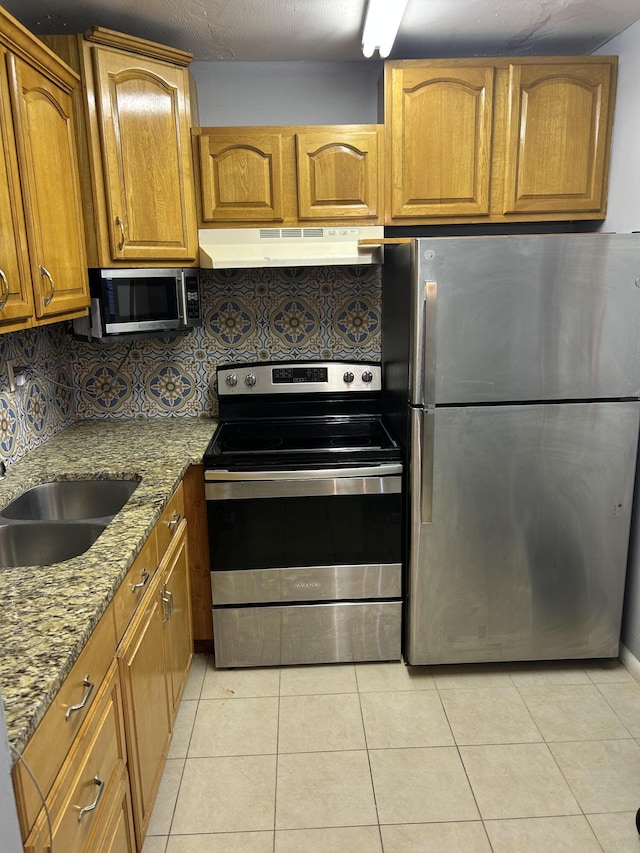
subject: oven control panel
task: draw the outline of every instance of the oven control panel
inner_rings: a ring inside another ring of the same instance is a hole
[[[381,391],[381,364],[365,362],[320,362],[262,363],[238,364],[217,368],[218,392],[219,396],[232,396],[248,394],[275,394],[320,393]]]

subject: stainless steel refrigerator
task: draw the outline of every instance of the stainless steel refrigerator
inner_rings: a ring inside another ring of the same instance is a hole
[[[406,491],[406,552],[405,659],[412,664],[606,657],[618,654],[634,483],[640,410],[640,235],[571,235],[423,238],[386,250],[383,271],[383,354],[386,419],[405,447]]]

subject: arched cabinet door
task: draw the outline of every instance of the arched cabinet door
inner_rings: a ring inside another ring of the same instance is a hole
[[[593,212],[594,217],[605,212],[609,139],[612,107],[611,98],[615,69],[610,61],[579,64],[546,61],[538,64],[512,63],[509,68],[509,109],[504,201],[504,213],[552,213],[562,211]]]
[[[296,151],[298,216],[301,221],[334,219],[382,221],[382,128],[354,128],[319,128],[315,131],[311,128],[295,133]]]
[[[385,114],[387,167],[387,223],[401,222],[407,219],[442,217],[477,217],[489,214],[489,198],[494,77],[494,68],[486,62],[474,64],[399,62],[385,66]]]
[[[284,220],[283,156],[283,140],[280,132],[259,128],[202,128],[195,138],[200,172],[200,199],[202,219],[207,222],[278,224]]]
[[[15,128],[30,257],[36,316],[41,322],[53,321],[83,310],[89,303],[86,254],[74,130],[71,92],[39,69],[16,56],[10,55],[8,64],[12,98],[14,103]]]
[[[112,260],[167,261],[179,260],[192,261],[197,257],[197,234],[190,145],[189,79],[187,68],[101,46],[85,45],[92,55],[96,105],[102,163],[108,232]]]
[[[6,71],[6,52],[0,49],[1,66],[0,71],[0,331],[11,330],[27,326],[34,312],[28,251],[25,230],[25,224],[10,101]]]

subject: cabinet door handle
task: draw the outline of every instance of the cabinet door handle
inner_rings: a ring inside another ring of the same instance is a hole
[[[165,587],[161,595],[161,599],[163,606],[163,617],[162,621],[164,625],[169,620],[171,616],[171,612],[170,608],[171,606],[171,602],[167,595],[167,591]]]
[[[89,805],[80,809],[78,816],[78,824],[82,821],[84,815],[96,809],[104,791],[105,783],[99,776],[98,772],[93,779],[94,784],[98,786],[98,791],[93,802]]]
[[[121,241],[117,245],[118,252],[123,250],[125,243],[125,237],[124,224],[122,218],[117,215],[115,220],[116,224],[119,228],[121,233]]]
[[[170,532],[173,534],[180,523],[182,518],[181,514],[176,511],[175,510],[172,519],[167,522],[167,526]]]
[[[169,590],[165,588],[164,592],[167,597],[168,595],[169,613],[169,618],[172,618],[174,610],[174,600],[173,593]]]
[[[49,279],[50,285],[51,290],[49,295],[43,299],[44,305],[46,308],[51,302],[55,294],[55,284],[53,279],[50,273],[44,265],[40,265],[39,267],[41,274]]]
[[[145,570],[147,569],[142,569],[141,574],[142,581],[132,585],[131,590],[132,594],[133,593],[137,592],[135,591],[144,587],[148,581],[150,577],[150,573]]]
[[[65,720],[68,721],[73,713],[84,708],[94,688],[94,683],[90,681],[90,677],[88,673],[84,678],[82,684],[87,688],[83,698],[80,703],[70,706],[65,713]]]
[[[0,269],[0,311],[4,308],[10,294],[9,286],[4,271]]]

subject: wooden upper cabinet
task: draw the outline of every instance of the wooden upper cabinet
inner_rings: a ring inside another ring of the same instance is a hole
[[[382,128],[364,130],[349,127],[329,129],[311,128],[295,133],[296,149],[298,215],[300,221],[342,219],[376,220],[381,217],[383,198],[382,175]]]
[[[43,39],[82,76],[83,90],[76,97],[78,120],[77,146],[79,154],[89,267],[117,267],[121,265],[148,266],[177,263],[193,266],[198,256],[197,224],[189,130],[192,123],[189,72],[190,54],[120,33],[97,27],[82,36],[48,36]]]
[[[0,331],[11,330],[27,326],[34,312],[28,251],[26,240],[24,215],[9,95],[6,66],[6,52],[0,49],[1,66],[0,73]]]
[[[388,185],[386,221],[447,216],[481,216],[489,213],[489,197],[494,71],[489,64],[425,63],[410,61],[385,64],[385,117]]]
[[[9,76],[14,104],[15,127],[30,256],[36,316],[40,322],[56,321],[66,316],[84,312],[89,303],[87,267],[73,122],[71,93],[37,67],[21,58],[9,55]]]
[[[383,190],[382,125],[321,125],[316,126],[246,127],[202,127],[193,129],[196,181],[199,185],[199,213],[202,227],[245,225],[268,226],[332,225],[347,221],[360,222],[370,225],[383,222]]]
[[[617,63],[616,56],[584,56],[401,61],[385,63],[386,224],[432,224],[540,221],[605,218],[607,181]]]
[[[137,56],[129,57],[119,51],[93,46],[95,93],[102,153],[111,257],[115,260],[194,260],[197,252],[194,224],[195,212],[189,140],[190,120],[188,105],[188,73],[186,69]]]
[[[283,139],[281,133],[258,128],[202,128],[195,137],[200,177],[200,194],[201,216],[204,223],[223,222],[233,224],[250,222],[280,224],[284,218],[283,157]]]
[[[509,105],[504,202],[504,213],[551,213],[559,211],[579,211],[605,216],[608,152],[613,107],[612,100],[612,87],[615,81],[615,66],[609,60],[578,64],[560,61],[509,65]]]

